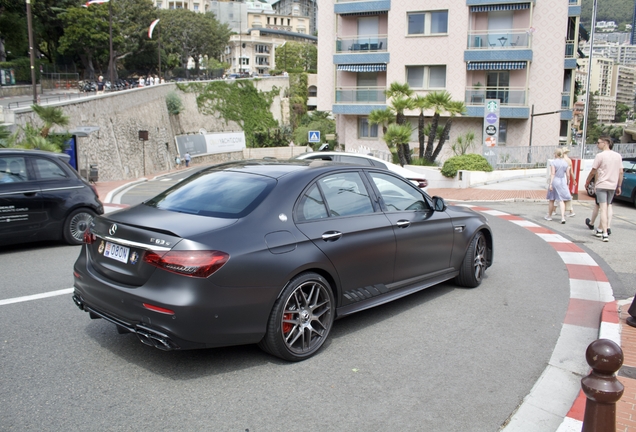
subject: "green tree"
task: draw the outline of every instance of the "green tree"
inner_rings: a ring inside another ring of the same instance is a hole
[[[172,54],[178,56],[181,67],[186,70],[186,76],[189,76],[187,64],[190,57],[194,60],[196,73],[198,73],[199,63],[205,56],[212,57],[218,57],[229,40],[230,30],[226,24],[220,24],[212,13],[203,14],[184,9],[160,10],[162,46],[168,56]]]
[[[418,130],[419,152],[419,158],[423,159],[424,155],[424,151],[425,139],[426,136],[425,131],[425,124],[424,111],[430,108],[430,104],[428,99],[421,95],[417,95],[413,100],[415,107],[419,109],[420,112],[418,118]]]
[[[336,130],[335,120],[330,117],[330,113],[321,111],[312,111],[301,119],[299,127],[294,130],[293,137],[294,143],[297,145],[311,145],[318,148],[322,143],[326,142],[326,134],[335,134]],[[308,142],[308,135],[309,131],[320,131],[321,141],[322,142],[315,145]]]
[[[627,105],[621,103],[617,103],[615,117],[614,121],[618,123],[625,122],[627,118],[628,112],[630,111],[630,107]]]
[[[466,134],[458,136],[454,144],[452,144],[451,148],[454,154],[458,156],[466,154],[467,150],[473,146],[474,142],[475,136],[473,132],[467,132]]]
[[[386,134],[384,134],[383,138],[389,148],[395,147],[398,151],[398,155],[400,158],[400,163],[404,165],[402,158],[404,157],[402,152],[398,150],[406,145],[408,146],[411,134],[411,126],[404,124],[400,125],[400,124],[393,123],[388,126]]]
[[[396,116],[390,107],[383,109],[375,109],[370,112],[368,119],[369,124],[374,125],[380,125],[382,128],[383,134],[386,134],[388,125],[395,123]]]
[[[4,0],[0,0],[0,62],[2,62],[29,55],[29,50],[26,17],[24,4],[16,1]]]
[[[62,152],[66,147],[66,143],[70,137],[67,133],[61,134],[51,134],[51,129],[55,126],[67,126],[69,122],[69,117],[63,114],[63,112],[60,108],[52,107],[43,107],[36,104],[31,107],[38,117],[42,125],[39,126],[32,122],[20,127],[17,131],[8,138],[8,147],[31,149],[36,149],[54,152]]]
[[[461,101],[453,101],[451,95],[446,91],[429,93],[426,97],[428,100],[429,106],[434,112],[431,124],[431,130],[429,134],[424,157],[430,162],[433,163],[439,154],[449,135],[452,123],[452,119],[457,115],[465,112],[465,104]],[[439,121],[442,113],[448,113],[450,117],[446,122],[443,133],[438,142],[438,146],[434,147],[435,133],[439,124]]]
[[[317,48],[315,44],[307,42],[301,42],[287,41],[275,49],[275,62],[277,70],[281,70],[299,72],[315,71],[317,68]]]
[[[389,106],[396,114],[396,123],[399,125],[405,125],[406,123],[405,110],[415,109],[414,101],[410,97],[412,96],[413,92],[408,83],[393,82],[385,92],[385,94],[390,100]],[[406,143],[402,143],[396,147],[401,166],[411,163],[411,154],[410,147],[407,139]]]

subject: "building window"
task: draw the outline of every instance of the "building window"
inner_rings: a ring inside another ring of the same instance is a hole
[[[156,6],[159,9],[163,8],[162,7],[162,3],[161,1],[157,1]]]
[[[442,89],[446,87],[446,66],[406,66],[406,78],[410,87],[420,89],[418,88],[427,89]]]
[[[312,85],[308,87],[308,96],[311,97],[316,97],[317,95],[317,87]]]
[[[408,35],[421,35],[444,34],[448,33],[448,11],[433,11],[431,12],[418,12],[408,13]]]
[[[240,61],[240,65],[249,65],[249,58],[246,58],[244,57],[239,59]]]
[[[499,132],[498,136],[499,144],[505,144],[507,140],[507,120],[501,119],[500,118],[499,125]]]
[[[378,138],[378,124],[370,125],[367,117],[362,117],[358,119],[358,134],[359,138]]]

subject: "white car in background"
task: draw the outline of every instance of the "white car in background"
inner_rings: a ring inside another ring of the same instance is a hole
[[[419,187],[423,189],[429,185],[423,173],[417,173],[392,163],[383,160],[379,158],[363,154],[355,153],[324,151],[317,151],[303,154],[295,158],[300,159],[309,159],[326,160],[366,166],[374,166],[387,169],[409,180]]]

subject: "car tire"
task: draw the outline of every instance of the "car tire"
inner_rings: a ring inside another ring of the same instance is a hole
[[[479,231],[471,241],[460,268],[460,273],[455,279],[455,283],[461,286],[469,288],[473,288],[480,285],[487,267],[488,258],[487,260],[488,249],[486,239],[483,233]]]
[[[332,327],[335,313],[333,292],[328,282],[321,276],[315,273],[303,273],[292,279],[276,301],[270,315],[265,336],[258,345],[263,350],[273,355],[288,361],[301,361],[312,357],[324,344]]]
[[[75,210],[68,215],[64,223],[63,232],[64,241],[71,245],[79,245],[83,243],[84,232],[88,229],[92,220],[96,215],[95,211],[85,208],[81,208]]]
[[[595,182],[593,181],[591,181],[587,187],[586,190],[588,196],[593,197],[595,196]]]

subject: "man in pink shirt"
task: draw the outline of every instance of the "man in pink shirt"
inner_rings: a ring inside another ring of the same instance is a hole
[[[615,194],[620,194],[623,177],[622,158],[618,153],[610,149],[611,138],[602,136],[598,139],[597,146],[600,151],[596,156],[593,163],[591,171],[586,180],[586,190],[593,178],[596,177],[595,185],[596,193],[596,198],[599,205],[600,215],[600,224],[594,235],[597,237],[602,237],[603,242],[608,242],[609,238],[607,230],[608,220],[608,203],[611,203]]]

